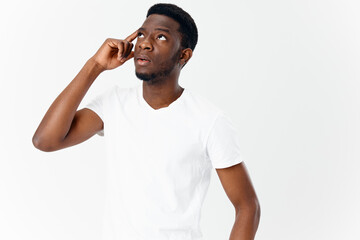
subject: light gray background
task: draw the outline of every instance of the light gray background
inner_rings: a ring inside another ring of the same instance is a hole
[[[360,206],[359,150],[360,116],[359,75],[360,53],[360,2],[347,0],[291,0],[224,1],[172,1],[189,12],[196,21],[199,31],[199,41],[192,58],[180,75],[180,85],[204,96],[228,113],[232,118],[239,132],[243,155],[261,204],[262,215],[256,239],[270,240],[339,239],[360,239]],[[99,240],[101,212],[104,200],[105,169],[104,139],[96,135],[84,143],[62,150],[50,153],[41,152],[33,147],[31,139],[42,118],[51,104],[107,38],[124,38],[141,26],[147,10],[155,1],[57,1],[24,0],[0,3],[0,105],[1,112],[0,125],[0,239],[9,240]],[[205,240],[228,239],[234,222],[235,212],[222,187],[214,169],[210,187],[204,203],[201,224]],[[94,96],[115,84],[125,87],[133,86],[141,81],[135,77],[133,61],[129,61],[124,66],[101,74],[92,86],[81,104],[80,108]]]

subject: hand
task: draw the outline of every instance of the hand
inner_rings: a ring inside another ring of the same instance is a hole
[[[105,40],[105,41],[96,53],[92,58],[95,62],[103,68],[103,70],[110,70],[119,67],[134,56],[132,49],[134,45],[132,42],[137,36],[137,31],[134,32],[124,40],[109,38]]]

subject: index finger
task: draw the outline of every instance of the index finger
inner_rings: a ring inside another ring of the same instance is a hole
[[[136,38],[138,34],[138,30],[135,31],[135,32],[128,36],[125,40],[131,42]]]

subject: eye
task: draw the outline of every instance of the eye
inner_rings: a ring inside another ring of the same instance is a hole
[[[161,40],[166,40],[166,37],[163,35],[159,35],[158,37],[159,39],[162,38]]]
[[[143,36],[144,35],[140,32],[137,34],[138,38],[142,38]]]

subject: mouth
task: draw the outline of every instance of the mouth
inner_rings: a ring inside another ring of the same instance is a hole
[[[147,56],[143,55],[139,55],[137,58],[138,62],[140,60],[141,61],[145,61],[150,62],[150,60]]]
[[[136,62],[140,65],[143,65],[141,66],[149,64],[151,61],[147,56],[141,55],[136,58]]]

